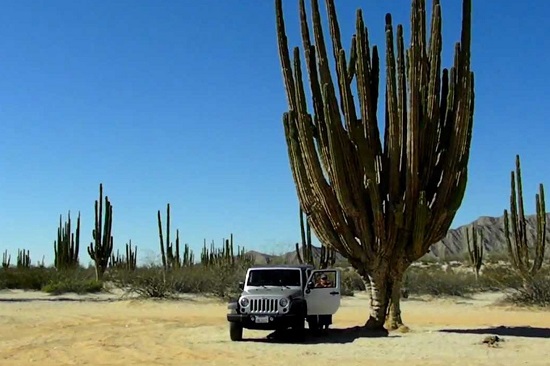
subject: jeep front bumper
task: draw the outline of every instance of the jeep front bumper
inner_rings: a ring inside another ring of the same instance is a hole
[[[304,322],[304,318],[295,314],[287,314],[283,315],[275,314],[227,314],[227,321],[232,322],[241,323],[243,327],[248,329],[267,330],[285,329],[299,323],[300,321]]]

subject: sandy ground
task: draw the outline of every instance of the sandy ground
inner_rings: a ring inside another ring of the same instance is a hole
[[[45,294],[32,292],[0,291],[0,365],[245,365],[286,365],[299,362],[300,366],[351,365],[550,365],[550,311],[516,310],[492,305],[499,294],[484,294],[472,299],[410,299],[403,302],[404,320],[411,329],[409,333],[394,332],[384,338],[361,337],[355,332],[342,330],[362,323],[366,320],[367,302],[363,294],[344,299],[341,308],[334,318],[334,331],[322,337],[309,337],[304,345],[269,341],[265,338],[270,332],[245,330],[246,342],[231,342],[229,338],[225,304],[208,299],[191,297],[178,301],[164,301],[118,300],[111,295],[53,297]],[[495,348],[481,344],[481,340],[488,334],[497,334],[505,340]]]

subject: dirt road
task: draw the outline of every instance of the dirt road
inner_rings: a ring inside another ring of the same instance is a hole
[[[494,294],[479,296],[472,300],[441,300],[409,299],[402,304],[404,319],[411,330],[408,334],[392,333],[387,338],[361,338],[354,332],[337,331],[322,338],[308,338],[307,344],[295,344],[266,341],[266,331],[244,331],[247,341],[236,343],[229,340],[225,304],[202,298],[191,298],[180,301],[109,301],[107,296],[91,297],[89,301],[52,301],[51,297],[45,294],[0,291],[0,365],[286,365],[299,362],[300,366],[349,365],[523,365],[548,365],[550,361],[550,312],[505,309],[490,305],[498,296]],[[340,310],[334,318],[334,328],[341,329],[361,324],[366,320],[367,306],[366,297],[360,294],[354,298],[346,298]],[[505,340],[495,349],[479,343],[487,334],[497,334]]]

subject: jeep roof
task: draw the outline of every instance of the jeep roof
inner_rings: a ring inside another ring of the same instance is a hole
[[[315,269],[313,265],[307,264],[280,264],[282,265],[274,264],[269,264],[265,265],[254,265],[248,268],[251,269],[278,269],[276,268],[283,269],[302,269],[300,270],[307,269]]]

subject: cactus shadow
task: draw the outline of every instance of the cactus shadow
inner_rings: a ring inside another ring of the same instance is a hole
[[[342,328],[335,328],[316,332],[307,330],[304,338],[300,339],[291,329],[285,330],[281,330],[270,333],[266,338],[254,339],[245,339],[245,341],[252,342],[280,343],[287,344],[341,344],[352,343],[356,340],[362,338],[375,338],[388,337],[390,333],[386,330],[376,330],[376,331],[357,326],[358,327]],[[392,335],[392,339],[400,336]]]
[[[521,326],[508,327],[504,326],[497,327],[480,328],[468,329],[442,329],[438,331],[440,332],[449,333],[466,334],[493,335],[504,336],[520,337],[531,338],[541,338],[546,339],[550,338],[550,328],[537,327]]]

